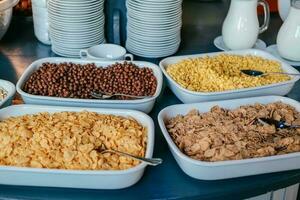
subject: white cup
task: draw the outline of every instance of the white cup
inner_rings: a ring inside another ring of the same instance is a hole
[[[101,44],[92,47],[88,49],[84,49],[80,51],[80,56],[81,58],[90,59],[101,60],[105,61],[116,60],[128,60],[133,61],[133,59],[134,59],[132,54],[128,54],[126,53],[126,49],[121,46],[113,44]]]

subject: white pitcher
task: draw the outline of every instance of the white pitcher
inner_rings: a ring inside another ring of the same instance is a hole
[[[264,0],[231,0],[231,4],[226,18],[223,24],[222,33],[224,42],[227,47],[232,50],[236,50],[252,48],[255,44],[257,40],[259,34],[262,33],[268,29],[270,18],[270,12],[268,3]],[[264,23],[260,28],[257,13],[257,6],[259,5],[263,6],[264,10]]]
[[[277,37],[277,46],[279,54],[284,58],[295,61],[300,61],[300,0],[293,0],[292,5],[289,11],[289,13],[280,30]]]
[[[279,14],[280,16],[283,21],[287,18],[289,11],[289,10],[291,6],[291,0],[278,0],[278,8]]]

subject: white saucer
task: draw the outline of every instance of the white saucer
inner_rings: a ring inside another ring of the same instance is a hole
[[[300,61],[296,61],[288,60],[280,56],[280,55],[277,49],[277,45],[275,44],[273,45],[271,45],[266,48],[266,51],[270,53],[276,57],[289,64],[293,66],[300,66]]]
[[[214,44],[218,49],[225,51],[229,51],[231,50],[227,47],[226,46],[223,40],[223,37],[222,36],[218,36],[216,39],[215,37]],[[253,48],[256,49],[265,50],[266,48],[266,43],[263,41],[259,39],[258,39],[256,43]]]

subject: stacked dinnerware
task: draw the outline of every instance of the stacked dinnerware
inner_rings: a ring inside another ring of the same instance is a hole
[[[95,45],[103,43],[105,41],[104,34],[104,25],[105,21],[103,9],[104,9],[104,0],[48,0],[48,9],[49,27],[50,37],[52,45],[52,51],[57,54],[62,56],[69,57],[79,57],[79,53],[81,49],[85,49]]]
[[[134,54],[139,56],[152,58],[165,57],[176,53],[180,45],[181,39],[182,15],[182,0],[127,0],[126,4],[127,10],[127,37],[126,46],[127,50]]]

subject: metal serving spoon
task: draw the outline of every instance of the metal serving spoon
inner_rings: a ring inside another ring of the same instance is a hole
[[[91,92],[91,96],[97,99],[111,99],[113,97],[118,96],[131,97],[129,98],[141,99],[150,98],[150,96],[137,96],[133,95],[121,94],[116,93],[114,94],[110,94],[102,92]]]
[[[275,125],[276,128],[281,129],[290,128],[288,129],[300,128],[300,125],[290,125],[286,124],[286,122],[282,120],[280,121],[268,118],[258,118],[258,121],[263,124],[274,125]]]
[[[143,162],[147,164],[152,166],[156,166],[160,164],[162,164],[163,160],[160,158],[147,158],[136,156],[123,152],[116,150],[111,149],[107,149],[103,143],[98,149],[94,149],[97,151],[102,154],[107,153],[115,153],[120,155],[127,156],[132,158]]]
[[[296,76],[300,76],[300,74],[299,73],[295,74],[297,73],[293,73],[277,72],[271,72],[265,73],[261,71],[255,70],[241,70],[241,72],[245,74],[251,76],[258,77],[274,74],[280,74],[289,75]]]

